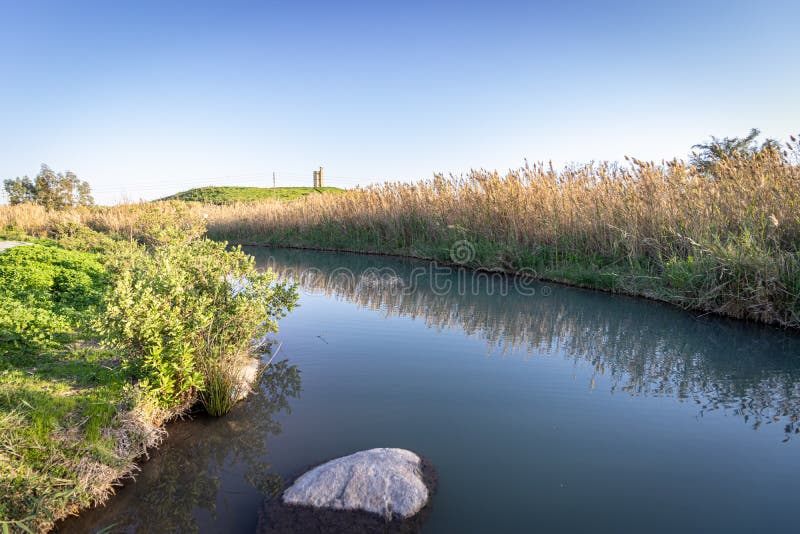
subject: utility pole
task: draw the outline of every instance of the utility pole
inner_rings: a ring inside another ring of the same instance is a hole
[[[273,182],[273,190],[276,186],[276,173],[274,170],[272,174]]]

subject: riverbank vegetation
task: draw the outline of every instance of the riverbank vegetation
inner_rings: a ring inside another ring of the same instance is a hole
[[[759,145],[749,138],[722,138],[700,146],[692,164],[677,160],[657,163],[632,159],[624,164],[595,163],[558,170],[547,164],[532,164],[503,173],[476,169],[465,176],[440,176],[415,184],[395,183],[351,190],[335,195],[313,195],[290,202],[268,200],[227,205],[169,202],[45,211],[40,205],[24,204],[0,209],[0,226],[43,235],[55,228],[87,226],[95,230],[133,237],[143,234],[142,221],[166,212],[186,228],[205,220],[210,238],[246,244],[320,248],[403,255],[459,263],[465,266],[523,274],[602,290],[659,299],[688,309],[796,328],[800,326],[800,144],[795,137],[782,149],[772,140]]]
[[[209,235],[242,243],[312,247],[397,254],[461,263],[471,267],[534,274],[540,278],[666,301],[688,309],[800,328],[800,146],[794,137],[782,152],[772,142],[739,151],[730,139],[716,140],[707,146],[718,151],[706,156],[702,167],[678,161],[655,163],[632,159],[625,165],[597,163],[557,170],[548,165],[534,164],[505,173],[477,170],[465,176],[441,176],[416,184],[387,184],[337,195],[310,198],[301,203],[262,203],[209,210]]]
[[[219,388],[219,377],[241,377],[242,367],[251,364],[260,347],[252,341],[276,330],[276,320],[296,303],[293,287],[275,283],[273,273],[257,273],[252,259],[243,252],[203,238],[203,225],[177,208],[170,211],[140,209],[127,232],[99,233],[72,220],[51,226],[44,237],[37,237],[17,226],[1,237],[24,238],[35,244],[0,252],[0,528],[12,531],[46,531],[59,519],[107,499],[120,479],[135,471],[135,462],[162,440],[164,423],[183,414],[201,398],[223,406],[216,416],[230,408],[228,397],[245,386],[228,378],[229,389]],[[44,206],[19,206],[15,208],[45,210]]]

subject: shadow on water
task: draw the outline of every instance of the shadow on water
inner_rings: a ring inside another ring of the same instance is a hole
[[[162,446],[153,453],[134,483],[125,484],[109,502],[106,507],[63,522],[58,528],[58,532],[93,532],[110,527],[113,532],[196,532],[209,520],[215,519],[219,507],[225,507],[226,500],[239,498],[242,487],[257,488],[256,495],[269,494],[283,486],[284,480],[272,470],[267,460],[270,438],[281,433],[281,426],[275,416],[290,412],[290,399],[298,397],[301,389],[301,377],[298,369],[284,360],[273,364],[260,377],[258,390],[225,417],[213,418],[201,414],[191,421],[179,421],[168,426],[169,436]],[[241,477],[230,487],[223,487],[231,470],[240,471]],[[252,523],[249,530],[254,530],[257,517],[253,516],[238,518],[245,523]],[[230,525],[233,530],[236,518],[232,518]]]
[[[554,285],[492,273],[439,266],[433,263],[376,256],[287,249],[249,248],[262,268],[270,267],[282,277],[296,279],[304,291],[342,299],[391,316],[404,316],[423,321],[431,329],[456,329],[486,341],[488,350],[504,356],[520,354],[525,358],[560,357],[591,365],[595,376],[605,376],[612,390],[636,396],[670,396],[697,404],[700,415],[718,409],[737,416],[756,430],[764,424],[782,428],[784,441],[800,431],[800,337],[794,332],[722,318],[696,315],[661,303]],[[596,385],[594,376],[587,387]]]

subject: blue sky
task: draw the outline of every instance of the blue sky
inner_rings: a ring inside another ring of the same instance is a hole
[[[34,173],[43,162],[58,170],[72,170],[91,183],[100,202],[159,197],[190,186],[214,184],[272,185],[272,171],[278,172],[278,185],[310,185],[312,169],[324,164],[331,185],[426,178],[436,171],[460,173],[474,167],[505,169],[531,161],[552,160],[557,164],[603,159],[618,160],[627,154],[646,159],[685,157],[693,144],[713,135],[742,135],[753,126],[778,139],[800,131],[800,56],[797,52],[800,3],[796,2],[290,2],[26,2],[0,0],[0,179]]]

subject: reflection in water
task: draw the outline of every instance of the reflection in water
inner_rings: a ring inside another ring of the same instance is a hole
[[[215,519],[218,504],[225,498],[219,493],[226,473],[233,466],[241,466],[248,484],[257,488],[264,494],[270,494],[283,485],[281,477],[271,471],[267,461],[269,437],[281,434],[281,425],[274,419],[278,414],[290,411],[288,400],[299,396],[301,380],[299,370],[284,360],[269,366],[259,380],[260,389],[225,417],[217,418],[201,417],[192,421],[175,423],[168,428],[170,436],[148,461],[135,483],[127,484],[100,514],[88,513],[64,522],[58,532],[88,532],[113,525],[113,532],[197,532],[202,526],[204,513]]]
[[[795,333],[723,319],[701,318],[665,305],[634,299],[535,283],[494,274],[440,268],[430,263],[371,256],[290,250],[249,248],[262,266],[268,266],[283,276],[297,279],[304,290],[346,300],[390,316],[399,315],[423,320],[429,328],[446,329],[456,328],[485,340],[491,350],[505,355],[521,353],[543,357],[560,356],[593,367],[595,377],[602,374],[611,384],[611,389],[638,396],[656,395],[669,396],[697,403],[701,415],[706,411],[721,410],[739,417],[756,429],[765,424],[780,425],[787,439],[800,431],[800,339]]]

